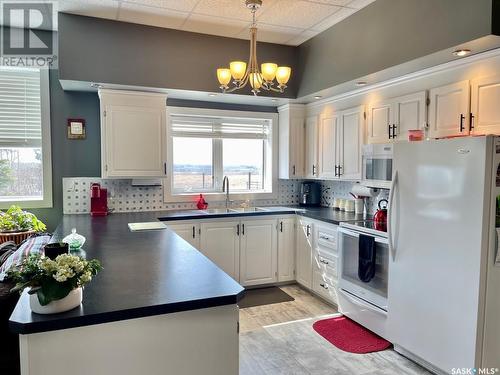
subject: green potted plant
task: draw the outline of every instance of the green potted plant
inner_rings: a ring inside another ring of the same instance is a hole
[[[45,224],[38,219],[34,214],[22,210],[19,206],[13,205],[6,211],[0,211],[0,243],[8,241],[14,241],[17,245],[36,232],[42,232],[46,230]]]
[[[7,273],[7,278],[15,282],[16,284],[12,291],[18,291],[22,292],[25,288],[30,288],[28,292],[30,295],[30,307],[33,312],[41,314],[48,314],[64,312],[74,308],[81,304],[83,296],[83,286],[91,281],[94,276],[103,268],[98,260],[86,260],[80,257],[74,255],[66,254],[59,255],[55,259],[51,259],[40,254],[33,254],[28,257],[18,266],[11,268]]]

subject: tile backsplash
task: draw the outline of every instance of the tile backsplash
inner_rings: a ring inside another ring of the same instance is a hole
[[[63,213],[68,214],[82,214],[90,212],[90,184],[99,182],[103,188],[108,188],[108,207],[115,212],[128,212],[151,211],[181,209],[196,209],[196,202],[163,202],[163,186],[140,187],[131,185],[131,180],[125,179],[107,179],[87,177],[80,178],[63,178]],[[267,199],[251,201],[251,205],[256,206],[285,205],[283,206],[295,205],[299,203],[300,180],[278,180],[278,199]],[[322,190],[322,206],[333,207],[333,197],[353,199],[349,193],[354,183],[342,181],[320,181]],[[367,200],[367,208],[369,213],[376,211],[378,200],[388,197],[388,190],[378,190],[378,195]],[[217,202],[209,201],[210,207],[220,207],[224,206],[224,201]],[[246,201],[233,201],[233,206],[238,206]]]
[[[131,180],[125,179],[107,179],[87,177],[80,178],[63,178],[63,213],[68,214],[90,213],[90,185],[93,183],[100,183],[102,187],[108,189],[108,207],[115,212],[128,212],[151,211],[181,209],[196,209],[196,202],[163,202],[163,186],[140,187],[131,185]],[[251,204],[255,206],[286,205],[297,205],[299,196],[300,180],[279,180],[277,199],[265,199],[252,201]],[[211,207],[222,207],[225,201],[215,202],[207,199]],[[235,200],[232,204],[237,207],[246,201],[244,200]]]

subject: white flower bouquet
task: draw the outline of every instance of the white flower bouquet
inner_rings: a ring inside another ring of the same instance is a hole
[[[29,294],[37,294],[38,300],[41,306],[46,306],[51,302],[65,298],[73,289],[80,288],[90,282],[95,275],[102,269],[100,262],[94,259],[88,261],[75,255],[65,254],[57,256],[54,260],[39,254],[32,254],[19,265],[10,269],[7,274],[8,278],[16,283],[12,291],[21,291],[28,287],[30,288]]]

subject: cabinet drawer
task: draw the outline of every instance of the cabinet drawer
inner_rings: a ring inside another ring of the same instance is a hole
[[[338,304],[337,283],[331,283],[324,277],[322,275],[318,270],[315,270],[313,274],[313,291],[327,300],[336,304]]]
[[[316,266],[315,271],[319,271],[322,277],[330,283],[336,283],[338,280],[338,260],[337,256],[335,256],[328,258],[315,254],[315,264]]]
[[[326,250],[330,250],[336,253],[337,249],[337,230],[338,226],[332,225],[327,227],[325,226],[318,226],[317,229],[316,237],[318,248],[323,248]]]

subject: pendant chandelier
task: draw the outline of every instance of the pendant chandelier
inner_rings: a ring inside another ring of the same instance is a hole
[[[262,90],[283,93],[291,74],[291,68],[286,66],[279,66],[275,63],[269,62],[263,63],[259,69],[257,58],[257,31],[255,14],[262,4],[262,0],[246,0],[246,6],[251,10],[253,22],[250,31],[250,55],[248,64],[242,61],[232,61],[229,68],[221,68],[217,69],[217,76],[221,90],[225,93],[229,93],[243,88],[250,82],[252,94],[257,95]],[[233,87],[229,86],[232,78]],[[277,83],[277,87],[273,86]]]

